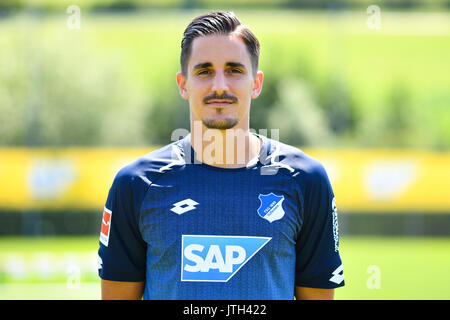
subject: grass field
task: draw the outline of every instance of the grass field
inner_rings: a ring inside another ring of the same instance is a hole
[[[340,249],[344,265],[346,286],[336,290],[336,299],[450,299],[450,238],[419,238],[346,236],[341,238]],[[17,299],[100,299],[99,279],[96,274],[96,265],[98,237],[20,238],[4,237],[0,239],[0,300]]]

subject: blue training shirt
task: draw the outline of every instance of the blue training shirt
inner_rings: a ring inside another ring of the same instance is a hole
[[[338,228],[336,202],[326,171],[320,163],[296,148],[260,135],[263,142],[258,158],[242,168],[232,169],[216,167],[196,162],[189,136],[152,152],[120,170],[114,180],[106,202],[100,235],[99,262],[99,275],[102,279],[118,281],[145,281],[144,299],[210,299],[214,300],[231,299],[294,299],[294,286],[320,288],[336,288],[344,285],[343,269],[338,247]]]

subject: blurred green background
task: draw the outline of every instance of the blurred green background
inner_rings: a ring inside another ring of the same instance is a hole
[[[412,0],[371,1],[367,0],[316,1],[308,0],[180,1],[46,0],[1,0],[0,8],[0,146],[6,149],[20,147],[35,149],[42,147],[142,147],[168,144],[174,128],[189,128],[188,104],[179,96],[174,74],[179,70],[180,43],[184,29],[195,16],[215,9],[232,10],[255,33],[261,44],[260,68],[265,74],[262,95],[252,102],[251,125],[252,129],[279,128],[281,141],[301,147],[337,150],[343,148],[364,149],[417,150],[449,155],[450,145],[450,0]],[[343,212],[340,250],[343,259],[347,286],[336,291],[336,299],[450,299],[450,238],[449,211],[443,210],[436,219],[446,232],[412,234],[400,226],[388,235],[381,232],[361,234],[355,226],[373,223],[370,215]],[[23,223],[39,223],[44,212],[0,210],[0,218],[11,230],[0,235],[0,299],[98,299],[100,295],[99,280],[96,274],[98,235],[93,232],[82,232],[78,235],[56,235],[43,228],[33,232],[24,232]],[[421,217],[432,217],[425,212],[402,212],[402,219],[424,223]],[[389,224],[390,212],[375,215],[379,224]],[[16,232],[11,231],[15,225],[14,215],[22,217]],[[79,26],[72,6],[79,8]],[[56,213],[60,216],[71,212],[71,207]],[[99,203],[96,219],[100,218],[103,203]],[[358,217],[360,224],[352,224],[354,217]],[[85,219],[87,213],[79,213],[80,219]]]

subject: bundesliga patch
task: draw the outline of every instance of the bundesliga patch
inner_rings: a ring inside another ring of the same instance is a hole
[[[265,195],[259,194],[258,198],[260,201],[260,206],[257,210],[258,214],[263,218],[267,220],[271,223],[282,218],[284,216],[285,212],[282,206],[284,200],[284,196],[278,196],[272,193]]]
[[[202,235],[182,235],[182,246],[181,281],[220,282],[227,282],[260,250],[272,239],[268,237],[232,236]]]
[[[112,211],[110,210],[105,207],[104,210],[102,221],[100,236],[100,241],[103,245],[108,246],[110,230],[111,225]]]

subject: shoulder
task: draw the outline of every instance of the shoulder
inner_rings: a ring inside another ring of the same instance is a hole
[[[328,175],[324,167],[318,160],[307,154],[299,148],[279,142],[273,141],[274,145],[272,150],[276,156],[277,160],[274,162],[279,168],[279,173],[289,174],[296,183],[299,199],[302,204],[302,211],[304,215],[313,216],[328,216],[329,209],[333,202],[334,194]]]
[[[182,150],[178,142],[174,142],[165,146],[148,153],[129,164],[121,168],[116,175],[113,184],[122,187],[130,187],[147,186],[151,184],[166,172],[172,170],[177,167],[185,164],[181,156]]]
[[[309,155],[299,148],[269,138],[270,144],[270,149],[267,153],[268,157],[265,164],[271,166],[288,173],[297,180],[302,183],[308,183],[326,180],[327,182],[328,177],[325,169],[321,162]]]

